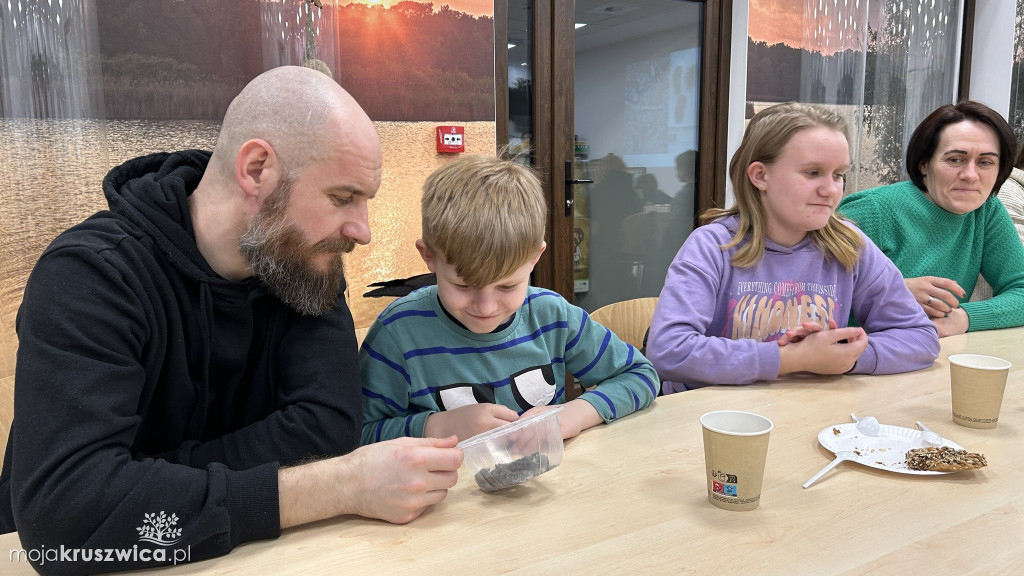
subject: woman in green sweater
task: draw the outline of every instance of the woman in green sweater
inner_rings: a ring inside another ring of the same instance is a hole
[[[907,148],[906,165],[910,180],[849,195],[841,202],[839,212],[856,223],[901,270],[907,286],[937,327],[940,337],[967,332],[1024,325],[1024,249],[1006,209],[993,196],[1011,172],[1016,143],[1012,129],[998,113],[978,102],[966,101],[938,108],[915,129]],[[987,301],[968,302],[980,272],[992,285],[995,296]]]

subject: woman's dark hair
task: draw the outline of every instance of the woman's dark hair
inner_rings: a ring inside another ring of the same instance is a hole
[[[999,142],[999,170],[992,192],[994,196],[1012,171],[1013,165],[1012,161],[1017,145],[1015,136],[1010,126],[1002,116],[987,106],[975,101],[965,100],[955,104],[943,105],[934,111],[917,126],[910,139],[906,155],[906,168],[912,182],[922,191],[926,190],[924,179],[920,166],[930,160],[934,154],[943,131],[948,125],[966,121],[971,121],[986,125],[993,129]]]

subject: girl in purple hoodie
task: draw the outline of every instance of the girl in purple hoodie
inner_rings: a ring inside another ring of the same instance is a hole
[[[788,102],[767,108],[753,117],[728,168],[737,201],[731,208],[707,210],[702,216],[702,225],[689,236],[672,262],[654,314],[646,352],[659,374],[665,394],[713,384],[742,384],[773,379],[794,372],[888,374],[929,367],[940,353],[937,332],[906,287],[898,269],[858,228],[834,214],[841,199],[849,160],[846,123],[837,113],[822,107]]]

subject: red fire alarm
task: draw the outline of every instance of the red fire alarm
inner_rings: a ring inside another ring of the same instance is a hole
[[[464,137],[464,126],[437,126],[437,152],[442,153],[458,153],[465,152]]]

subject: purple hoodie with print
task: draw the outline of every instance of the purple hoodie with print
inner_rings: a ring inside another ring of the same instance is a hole
[[[780,366],[778,338],[803,322],[816,322],[824,326],[833,319],[840,328],[849,325],[851,318],[868,332],[868,346],[857,361],[851,373],[884,374],[912,371],[930,366],[940,353],[937,331],[905,285],[899,270],[855,225],[864,242],[855,268],[850,272],[839,262],[824,255],[807,237],[793,247],[784,247],[766,239],[764,258],[751,268],[736,268],[729,262],[737,248],[722,250],[735,233],[738,217],[730,216],[696,229],[688,238],[671,264],[652,322],[646,353],[659,373],[665,394],[713,384],[742,384],[778,378]]]

